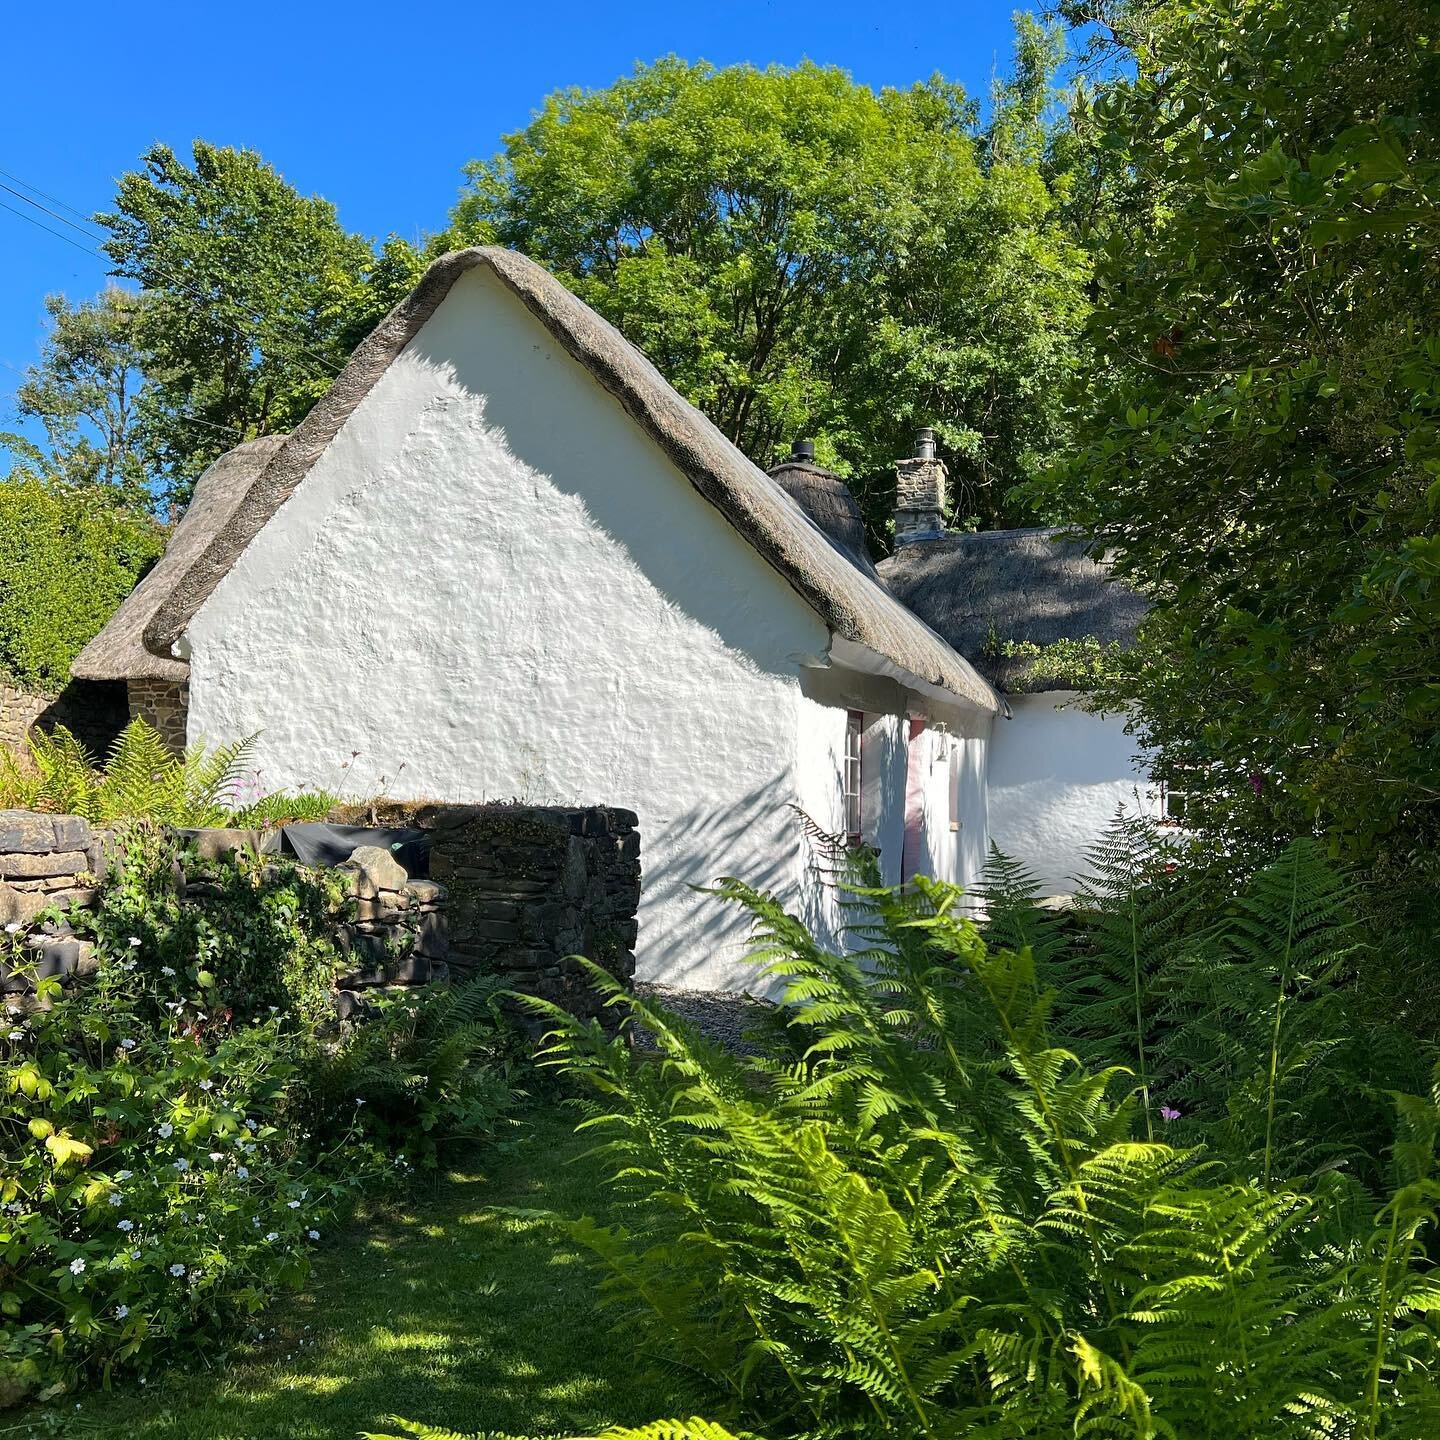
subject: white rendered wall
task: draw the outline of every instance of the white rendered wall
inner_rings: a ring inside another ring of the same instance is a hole
[[[977,883],[987,850],[986,759],[991,721],[986,715],[934,706],[888,682],[839,670],[801,677],[806,692],[800,705],[799,803],[808,815],[832,834],[845,830],[842,767],[847,711],[863,712],[861,820],[865,840],[879,850],[884,879],[892,884],[900,881],[907,774],[916,766],[921,812],[919,872],[971,889]],[[802,914],[817,936],[834,945],[840,917],[835,892],[812,857],[802,888]],[[917,708],[935,712],[913,745],[908,741],[909,713]],[[951,830],[950,787],[957,785],[958,828]]]
[[[1079,696],[1069,691],[1009,697],[1013,719],[995,721],[989,761],[989,832],[996,845],[1034,871],[1046,894],[1070,894],[1085,866],[1085,854],[1122,805],[1131,811],[1154,809],[1155,797],[1137,756],[1136,742],[1124,733],[1125,716],[1088,714],[1078,706]]]
[[[190,737],[218,741],[259,731],[261,782],[445,801],[504,799],[623,805],[639,812],[644,873],[639,956],[640,976],[703,988],[745,983],[743,917],[689,888],[731,873],[798,903],[802,869],[794,815],[801,668],[826,652],[822,622],[693,489],[611,398],[493,277],[478,268],[463,276],[419,335],[389,369],[270,525],[257,537],[191,623]]]

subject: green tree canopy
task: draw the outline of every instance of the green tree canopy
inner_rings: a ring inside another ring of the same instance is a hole
[[[1089,327],[1098,358],[1080,421],[1077,450],[1042,498],[1116,551],[1119,570],[1154,597],[1144,661],[1109,697],[1137,702],[1141,736],[1157,747],[1161,768],[1192,794],[1191,815],[1232,841],[1318,828],[1356,852],[1424,850],[1440,816],[1440,451],[1440,276],[1436,265],[1440,192],[1440,64],[1432,7],[1423,0],[1216,0],[1201,7],[1145,7],[1146,35],[1134,78],[1111,84],[1094,117],[1123,181],[1097,279],[1099,301]]]
[[[189,482],[216,456],[244,440],[294,427],[333,380],[353,347],[403,290],[414,268],[395,262],[379,266],[369,241],[342,228],[329,201],[301,195],[256,153],[195,142],[188,165],[167,146],[155,145],[143,155],[143,168],[121,176],[113,210],[96,218],[112,234],[104,247],[121,275],[140,283],[147,298],[138,333],[147,382],[142,401],[147,444],[157,466],[185,496]]]
[[[821,458],[852,478],[877,535],[888,513],[895,456],[909,453],[915,424],[936,425],[958,484],[959,513],[992,522],[1013,513],[1005,494],[1055,450],[1060,427],[1058,393],[1074,362],[1072,337],[1083,315],[1084,257],[1063,233],[1042,154],[1020,134],[1037,126],[1032,87],[1001,94],[1006,127],[998,145],[978,130],[975,107],[959,88],[937,78],[906,90],[870,91],[836,68],[717,68],[671,58],[643,66],[604,90],[556,92],[494,159],[472,163],[448,242],[512,244],[548,266],[648,353],[670,381],[760,464],[774,463],[794,437],[814,437]]]
[[[147,478],[139,420],[139,396],[144,378],[136,334],[144,304],[142,297],[113,286],[93,300],[72,305],[63,295],[50,295],[44,303],[51,324],[40,362],[31,367],[15,394],[15,408],[20,417],[40,422],[47,440],[43,447],[12,433],[0,437],[26,468],[50,481],[71,485],[111,486],[126,503],[143,504],[147,498]]]

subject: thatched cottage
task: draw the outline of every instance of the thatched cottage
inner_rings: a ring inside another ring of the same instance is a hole
[[[510,251],[485,247],[444,256],[366,341],[296,432],[239,446],[207,471],[163,558],[73,667],[77,677],[127,681],[133,705],[179,739],[219,741],[257,732],[261,783],[454,802],[508,797],[621,805],[639,813],[646,871],[638,955],[640,976],[715,988],[741,980],[742,921],[696,888],[729,873],[777,891],[824,931],[834,907],[795,814],[876,845],[891,879],[922,872],[973,885],[991,833],[1022,834],[995,806],[994,757],[1012,712],[965,635],[925,621],[870,556],[850,492],[807,459],[764,474],[672,389],[639,351],[538,265]],[[945,468],[926,446],[900,465],[903,539],[933,523],[936,546]],[[1021,719],[1022,749],[1052,744],[1047,730]],[[1036,750],[1036,775],[1055,763]]]

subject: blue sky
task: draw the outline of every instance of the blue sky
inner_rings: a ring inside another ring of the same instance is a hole
[[[563,85],[603,86],[641,61],[669,53],[716,63],[833,62],[871,86],[907,84],[939,71],[983,98],[996,71],[1009,65],[1013,5],[1002,0],[763,3],[480,3],[449,5],[273,3],[97,4],[89,0],[28,0],[0,18],[7,58],[0,168],[87,214],[108,205],[116,178],[156,139],[183,150],[193,138],[258,149],[296,188],[331,199],[346,227],[380,237],[393,231],[410,237],[440,227],[457,194],[464,161],[494,152],[503,134],[522,125],[544,94]],[[0,429],[13,427],[13,389],[39,351],[45,293],[58,290],[78,299],[102,288],[108,263],[0,208]],[[0,190],[0,201],[85,245],[83,237]]]

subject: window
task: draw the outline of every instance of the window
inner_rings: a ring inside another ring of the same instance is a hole
[[[850,844],[859,844],[862,839],[862,809],[861,800],[864,717],[862,712],[852,710],[847,712],[842,777],[842,789],[845,831]]]

